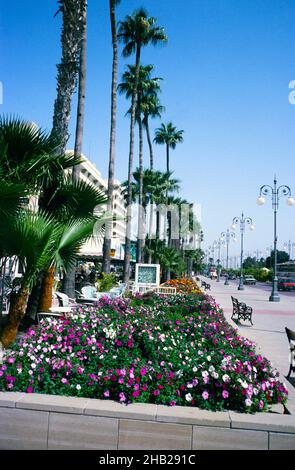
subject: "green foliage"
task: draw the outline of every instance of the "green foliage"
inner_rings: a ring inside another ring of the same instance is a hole
[[[111,288],[116,286],[118,285],[115,274],[113,273],[108,274],[104,273],[102,273],[102,279],[100,279],[97,281],[98,285],[98,290],[101,292],[108,292]]]
[[[272,270],[266,269],[268,268],[249,268],[244,270],[244,275],[253,275],[257,281],[261,282],[265,282],[273,280],[272,279]]]
[[[176,130],[178,129],[174,126],[173,126],[172,122],[170,122],[166,125],[162,123],[160,128],[156,129],[155,135],[154,142],[158,144],[165,144],[169,147],[173,149],[175,149],[176,145],[179,143],[183,142],[183,135],[184,131],[182,130]]]
[[[279,263],[283,263],[289,261],[289,254],[284,251],[277,250],[277,262]],[[274,264],[274,251],[272,251],[271,256],[266,259],[266,267],[270,269],[271,268],[273,268]]]

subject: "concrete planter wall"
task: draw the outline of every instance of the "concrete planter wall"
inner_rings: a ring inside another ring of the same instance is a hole
[[[0,449],[36,449],[109,450],[139,449],[144,450],[193,450],[242,449],[280,450],[295,449],[295,414],[287,415],[271,413],[248,415],[232,412],[209,412],[198,409],[182,407],[170,407],[148,404],[134,404],[126,406],[112,401],[34,394],[7,392],[0,392]]]

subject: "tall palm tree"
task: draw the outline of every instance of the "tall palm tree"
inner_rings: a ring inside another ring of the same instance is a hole
[[[131,229],[132,207],[132,179],[134,148],[134,131],[136,115],[136,109],[137,89],[139,73],[142,48],[149,44],[156,45],[167,41],[167,37],[164,33],[163,28],[156,25],[156,19],[148,16],[147,12],[143,9],[139,9],[131,15],[127,15],[124,21],[120,22],[118,38],[124,44],[123,53],[123,57],[128,57],[134,53],[136,57],[135,62],[135,79],[132,93],[131,106],[130,133],[129,155],[128,172],[128,189],[127,212],[127,222],[125,244],[124,267],[124,281],[128,283],[130,272]]]
[[[142,104],[147,97],[148,96],[155,96],[160,89],[159,81],[162,80],[158,77],[154,78],[150,77],[154,67],[155,66],[151,65],[144,66],[140,65],[138,77],[137,92],[136,115],[136,122],[138,123],[139,135],[139,184],[138,207],[138,225],[137,248],[137,260],[140,264],[143,254],[144,237],[143,228],[143,221],[145,214],[143,214],[143,137]],[[122,82],[119,84],[118,89],[121,94],[125,92],[126,98],[132,97],[132,95],[135,79],[135,67],[129,65],[122,77]],[[131,114],[132,110],[130,109],[128,113]]]
[[[154,141],[157,144],[166,144],[166,158],[167,172],[171,171],[170,170],[170,157],[169,152],[170,148],[175,149],[177,144],[183,142],[183,136],[184,130],[177,130],[170,121],[167,125],[161,124],[160,128],[156,129]]]
[[[116,124],[117,102],[117,87],[118,65],[118,45],[117,32],[116,11],[116,7],[120,2],[122,0],[109,0],[110,12],[110,18],[112,38],[113,57],[112,70],[111,106],[111,116],[110,139],[109,160],[108,179],[107,202],[107,211],[111,213],[113,206],[114,179],[115,169],[116,143]],[[111,246],[112,224],[110,222],[106,225],[103,249],[103,264],[102,268],[103,272],[109,274],[110,272],[110,254]]]
[[[62,12],[62,31],[61,36],[62,56],[61,63],[57,65],[57,96],[54,105],[53,125],[52,134],[58,137],[60,144],[61,153],[65,152],[66,146],[68,139],[68,127],[71,114],[71,105],[73,94],[75,90],[77,82],[79,66],[79,56],[83,31],[84,7],[87,0],[58,0],[59,8],[56,14]]]
[[[161,118],[162,113],[165,111],[165,107],[161,105],[159,99],[155,93],[146,93],[142,98],[141,105],[143,116],[143,124],[146,131],[147,140],[149,149],[150,157],[150,169],[153,170],[154,163],[153,148],[151,139],[150,135],[149,124],[149,119],[151,118],[155,119],[156,118]]]
[[[86,76],[87,68],[86,70],[87,52],[87,0],[81,0],[81,11],[82,15],[81,24],[80,43],[79,54],[79,61],[78,65],[79,69],[78,76],[78,89],[77,112],[76,124],[75,141],[75,146],[74,151],[75,155],[81,156],[82,152],[82,147],[84,130],[85,110],[86,84]],[[77,165],[73,167],[73,181],[75,182],[79,180],[80,167],[81,166]]]
[[[81,158],[82,152],[82,148],[84,129],[85,108],[86,86],[86,67],[87,45],[87,0],[81,0],[82,19],[81,22],[81,35],[79,57],[79,73],[78,90],[77,113],[76,121],[75,144],[74,153]],[[73,299],[75,296],[75,277],[76,267],[74,264],[64,276],[62,290],[66,294]],[[72,170],[72,179],[74,184],[79,181],[80,169],[80,165],[75,165]]]

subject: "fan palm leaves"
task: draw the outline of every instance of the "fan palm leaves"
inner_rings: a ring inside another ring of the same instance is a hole
[[[149,17],[147,12],[144,8],[140,8],[133,13],[133,15],[127,15],[124,21],[120,21],[119,28],[118,39],[124,44],[123,53],[123,57],[128,57],[133,54],[138,52],[138,50],[150,44],[154,46],[167,42],[167,36],[166,36],[163,28],[157,25],[157,19],[153,17]]]
[[[155,67],[150,64],[145,66],[141,65],[140,64],[138,76],[137,92],[138,100],[140,96],[140,101],[142,103],[143,97],[151,95],[156,96],[157,92],[160,91],[160,81],[163,79],[159,77],[151,77],[151,73]],[[118,85],[118,89],[121,95],[124,93],[127,99],[131,98],[135,81],[136,67],[131,65],[127,65],[127,70],[123,73],[122,78],[122,82]],[[141,111],[140,106],[137,106],[137,116],[139,116]],[[131,113],[131,108],[128,112]]]
[[[13,216],[17,217],[14,227],[20,230],[20,214],[24,207],[24,196],[36,195],[39,208],[36,217],[41,214],[51,217],[54,223],[67,224],[69,220],[77,220],[84,219],[86,226],[89,219],[96,221],[97,217],[93,212],[104,214],[105,195],[91,184],[81,181],[73,183],[69,169],[81,162],[81,158],[68,154],[56,155],[56,139],[41,130],[35,125],[16,119],[6,119],[2,118],[0,122],[0,210],[2,217],[3,225],[10,227],[9,218],[13,220]],[[18,256],[21,261],[22,255],[18,251],[16,245],[14,252],[5,245],[6,239],[2,237],[3,243],[0,250],[8,256]],[[38,219],[33,218],[31,223],[38,224]],[[51,269],[51,275],[47,277],[53,279],[54,273]],[[28,218],[25,227],[28,229]],[[39,248],[35,246],[36,254]],[[43,269],[44,273],[49,267]]]
[[[180,270],[183,263],[182,260],[180,253],[178,251],[171,247],[164,246],[160,250],[158,254],[157,254],[161,265],[164,269],[166,271],[165,280],[170,280],[171,278],[171,272],[176,272]]]
[[[103,211],[107,201],[105,194],[97,188],[82,180],[80,180],[73,182],[71,176],[66,176],[64,182],[64,183],[57,187],[47,203],[46,210],[54,215],[60,220],[67,220],[71,217],[80,218],[87,218],[93,215],[95,210],[98,211]]]
[[[170,157],[169,152],[170,148],[175,149],[177,144],[183,142],[183,136],[184,130],[178,130],[170,121],[167,125],[161,124],[160,128],[156,129],[155,135],[154,142],[158,144],[162,144],[166,145],[166,158],[167,170],[169,173],[170,167]]]
[[[25,314],[26,304],[30,290],[33,286],[39,273],[43,271],[53,270],[57,267],[62,267],[66,270],[73,265],[83,243],[92,235],[97,220],[93,218],[88,221],[73,219],[66,224],[58,222],[53,216],[41,211],[37,212],[22,210],[14,217],[8,218],[5,224],[0,227],[0,249],[8,256],[16,255],[23,266],[24,272],[19,290],[14,300],[11,304],[8,316],[8,322],[1,336],[1,341],[4,347],[8,347],[15,338],[18,327]]]
[[[81,157],[70,154],[63,154],[57,153],[59,146],[59,141],[50,134],[40,128],[34,123],[17,118],[1,116],[0,119],[0,179],[3,174],[7,182],[24,184],[30,187],[31,190],[45,189],[57,184],[64,178],[64,171],[82,162]]]

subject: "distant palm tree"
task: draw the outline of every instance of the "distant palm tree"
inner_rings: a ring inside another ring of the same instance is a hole
[[[144,237],[143,230],[143,220],[144,214],[142,214],[143,200],[143,140],[142,103],[146,100],[148,96],[156,96],[156,94],[160,89],[159,81],[162,79],[158,78],[152,78],[151,73],[153,70],[153,65],[148,65],[146,66],[140,65],[138,77],[137,92],[136,115],[136,120],[138,124],[139,134],[139,177],[138,216],[137,256],[137,260],[140,264],[143,254]],[[129,65],[122,77],[122,81],[118,87],[120,93],[125,93],[126,97],[128,98],[132,97],[132,95],[135,79],[136,66],[131,66]],[[127,112],[131,114],[132,110],[131,109]]]
[[[120,2],[122,0],[109,0],[110,14],[110,18],[112,37],[113,58],[112,71],[111,103],[111,118],[110,137],[109,160],[108,178],[107,203],[107,211],[111,212],[113,208],[114,176],[115,174],[116,138],[116,124],[117,102],[117,87],[118,65],[118,47],[117,30],[116,11],[116,7]],[[112,224],[108,223],[106,225],[103,249],[103,261],[102,272],[109,274],[110,272],[110,256],[111,246]]]
[[[124,269],[124,281],[128,283],[130,272],[131,229],[132,205],[132,179],[134,148],[134,131],[136,116],[136,110],[137,90],[142,48],[150,44],[155,45],[168,41],[163,28],[156,25],[156,19],[152,17],[148,17],[147,11],[142,8],[134,12],[132,16],[127,15],[125,21],[120,22],[118,37],[120,41],[124,44],[123,53],[123,57],[128,57],[134,53],[136,54],[135,67],[135,79],[132,93],[131,106],[130,135],[128,174],[128,189],[127,212],[127,222],[125,244]]]
[[[183,136],[184,130],[177,130],[175,126],[170,122],[166,125],[162,123],[160,128],[156,129],[155,135],[154,142],[158,144],[166,144],[166,158],[167,172],[171,171],[170,170],[170,159],[169,152],[170,148],[175,149],[177,144],[183,142]]]
[[[76,122],[75,145],[74,151],[75,155],[81,156],[82,152],[82,148],[84,129],[85,112],[86,78],[87,42],[87,0],[81,0],[81,13],[82,11],[80,46],[79,54],[78,91],[77,114]],[[73,167],[73,182],[79,181],[80,167],[81,166],[77,165]]]
[[[181,256],[179,252],[173,248],[172,247],[162,246],[157,254],[161,265],[164,268],[165,272],[165,279],[166,281],[171,279],[171,272],[175,272],[179,271],[180,268],[183,263],[182,262]]]
[[[149,203],[153,204],[166,204],[166,193],[168,189],[171,192],[177,192],[179,189],[179,180],[171,178],[171,173],[161,173],[163,172],[147,169],[143,169],[143,205],[145,214],[146,216],[146,210]],[[140,171],[138,167],[133,173],[132,192],[132,202],[138,201],[140,189]],[[124,181],[122,184],[124,190],[126,200],[128,195],[128,181]],[[149,232],[152,237],[152,227],[150,224]],[[158,226],[156,232],[158,235]]]

